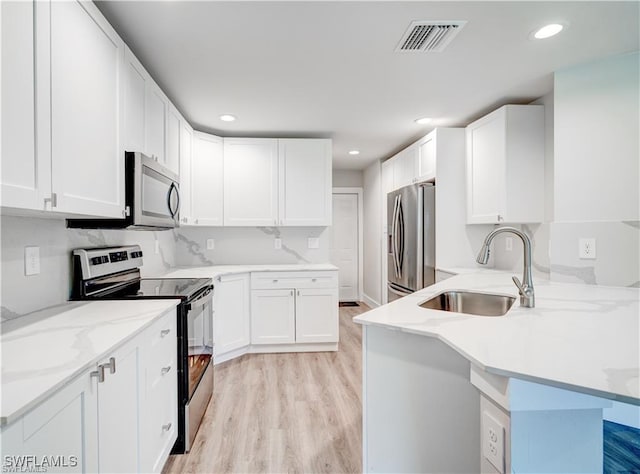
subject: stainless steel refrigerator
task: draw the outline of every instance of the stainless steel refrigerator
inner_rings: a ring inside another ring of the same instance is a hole
[[[387,194],[388,227],[387,244],[388,274],[387,282],[388,302],[392,301],[435,283],[435,185],[426,183],[403,187]]]

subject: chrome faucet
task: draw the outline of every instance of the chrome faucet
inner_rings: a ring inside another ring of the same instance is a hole
[[[484,242],[476,260],[480,264],[487,264],[490,253],[490,243],[496,235],[505,232],[510,232],[520,237],[524,245],[524,262],[523,279],[522,284],[515,275],[512,278],[520,293],[520,306],[532,308],[535,306],[535,296],[532,278],[531,267],[531,242],[528,236],[518,229],[511,227],[501,227],[494,230],[486,236]]]

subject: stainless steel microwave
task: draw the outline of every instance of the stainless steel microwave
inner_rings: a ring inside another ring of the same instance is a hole
[[[67,227],[74,228],[99,228],[145,230],[157,230],[174,228],[178,226],[180,205],[179,178],[176,174],[153,159],[139,152],[125,152],[125,217],[121,219],[67,219]]]

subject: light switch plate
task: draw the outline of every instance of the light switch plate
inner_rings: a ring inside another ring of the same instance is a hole
[[[212,250],[215,249],[215,240],[213,239],[207,239],[206,242],[206,246],[208,250]]]
[[[579,259],[596,259],[596,238],[579,238]]]
[[[24,259],[25,261],[25,276],[35,275],[40,273],[40,252],[38,246],[26,246],[25,249]]]
[[[278,250],[282,248],[282,239],[278,238],[275,238],[274,241],[274,249],[276,249]]]
[[[315,238],[312,237],[308,238],[308,248],[311,249],[318,249],[319,247],[319,238]]]

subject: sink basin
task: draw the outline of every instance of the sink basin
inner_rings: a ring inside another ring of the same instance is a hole
[[[451,312],[463,313],[484,316],[504,316],[514,303],[516,298],[512,296],[460,290],[449,290],[436,295],[425,301],[419,304],[420,307]]]

